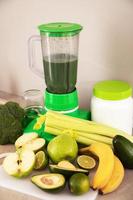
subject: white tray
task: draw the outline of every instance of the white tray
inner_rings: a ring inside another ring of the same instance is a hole
[[[63,189],[65,190],[59,193],[55,194],[53,194],[47,193],[37,187],[30,181],[30,177],[22,179],[17,179],[13,177],[7,175],[4,171],[1,165],[0,168],[0,187],[6,188],[12,190],[25,194],[38,198],[44,200],[52,200],[56,199],[61,200],[81,200],[95,200],[97,196],[97,191],[90,190],[89,192],[83,195],[79,196],[75,196],[70,193],[67,188]],[[32,176],[34,173],[33,171],[33,173]],[[36,175],[36,172],[35,173]]]

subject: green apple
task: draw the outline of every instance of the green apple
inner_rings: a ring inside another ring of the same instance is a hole
[[[16,150],[17,149],[22,147],[22,146],[35,139],[38,138],[38,134],[33,132],[34,133],[30,133],[24,134],[17,139],[15,143]]]
[[[43,150],[43,148],[45,145],[46,144],[45,139],[41,138],[37,138],[35,139],[30,141],[24,145],[23,144],[23,148],[29,149],[35,152],[40,151],[42,148]]]
[[[66,134],[62,134],[62,135],[57,136],[49,142],[48,147],[47,145],[47,149],[49,156],[54,163],[57,163],[63,160],[68,160],[72,161],[76,158],[78,151],[78,146],[75,139],[70,136],[71,135]]]
[[[16,140],[15,145],[15,146],[17,150],[23,148],[31,150],[35,152],[39,151],[40,150],[44,147],[46,142],[45,143],[45,139],[41,138],[38,138],[38,134],[36,133],[27,133],[29,134],[25,134],[21,136]]]
[[[18,152],[12,153],[4,159],[3,163],[3,167],[6,173],[12,176],[17,177],[19,178],[24,177],[29,175],[33,169],[35,164],[35,155],[33,151],[26,149],[22,149],[18,154]]]

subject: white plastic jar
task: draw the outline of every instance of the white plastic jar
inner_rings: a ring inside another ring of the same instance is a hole
[[[133,114],[133,105],[132,92],[132,88],[127,82],[114,80],[108,80],[106,81],[102,81],[95,84],[93,91],[93,95],[91,101],[91,111],[92,119],[93,121],[108,125],[119,129],[124,131],[131,135],[132,134]]]

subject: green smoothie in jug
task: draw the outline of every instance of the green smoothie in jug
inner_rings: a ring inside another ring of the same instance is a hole
[[[63,94],[72,92],[75,88],[77,76],[77,57],[73,55],[65,54],[54,54],[49,57],[48,56],[44,57],[43,62],[45,78],[45,81],[47,86],[47,90],[52,93],[59,94]]]

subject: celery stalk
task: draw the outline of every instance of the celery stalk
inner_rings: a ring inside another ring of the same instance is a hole
[[[76,141],[82,144],[89,145],[93,143],[97,142],[97,141],[90,139],[80,136],[77,134],[71,134],[70,132],[70,134]],[[50,133],[57,136],[57,135],[68,134],[69,134],[69,133],[64,133],[61,131],[57,129],[50,127],[48,127],[44,130],[47,131],[49,133]]]
[[[45,131],[54,135],[69,134],[76,139],[77,142],[84,144],[89,145],[95,142],[102,142],[106,144],[112,145],[112,139],[106,137],[93,134],[89,134],[87,138],[86,134],[81,134],[78,132],[73,132],[73,130],[64,130],[63,132],[63,130],[51,127],[49,127],[47,126],[45,130]]]
[[[77,130],[83,132],[89,133],[93,133],[103,135],[110,137],[114,137],[116,135],[116,130],[111,129],[113,128],[109,128],[107,127],[102,125],[102,126],[89,121],[87,122],[89,123],[79,123],[74,120],[73,122],[73,117],[70,117],[69,121],[64,120],[64,115],[61,119],[61,117],[57,119],[52,117],[46,116],[46,120],[45,123],[47,127],[47,125],[50,126],[55,126],[55,127],[57,126],[61,128],[65,129],[69,128],[70,126],[73,130]],[[117,132],[121,132],[122,131],[117,131]],[[68,126],[69,124],[69,127]]]
[[[81,133],[83,134],[78,133],[78,135],[86,138],[92,139],[98,142],[102,142],[107,144],[112,145],[112,139],[108,137],[100,135],[92,134],[87,134]]]
[[[46,114],[46,119],[45,124],[46,128],[48,126],[53,127],[64,130],[67,129],[72,129],[72,130],[80,132],[82,136],[82,133],[90,134],[94,134],[101,135],[113,138],[114,136],[118,135],[122,135],[128,139],[133,142],[133,137],[120,130],[104,125],[90,121],[82,119],[76,118],[69,116],[64,115],[53,111],[48,111]]]

